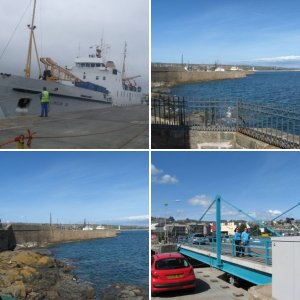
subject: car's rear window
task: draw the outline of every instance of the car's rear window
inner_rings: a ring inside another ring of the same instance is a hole
[[[204,235],[202,234],[194,234],[193,238],[194,237],[204,237]]]
[[[164,270],[171,269],[184,268],[189,267],[189,263],[184,259],[178,258],[168,258],[166,259],[160,260],[156,262],[155,267],[158,270]]]

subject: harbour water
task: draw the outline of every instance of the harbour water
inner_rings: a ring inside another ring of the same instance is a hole
[[[74,273],[79,281],[89,283],[95,290],[97,295],[97,299],[101,299],[101,295],[108,286],[117,283],[122,283],[126,285],[135,285],[148,291],[148,256],[149,252],[148,248],[148,231],[123,231],[115,238],[101,239],[53,245],[50,248],[55,258],[63,261],[75,267]]]
[[[174,86],[171,90],[172,95],[192,97],[207,100],[226,100],[235,101],[239,100],[252,101],[263,103],[288,104],[300,111],[300,72],[258,72],[245,78],[225,80],[205,82]]]

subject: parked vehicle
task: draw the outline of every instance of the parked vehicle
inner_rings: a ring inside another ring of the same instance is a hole
[[[196,233],[194,235],[193,233],[191,240],[193,244],[200,245],[206,245],[210,243],[209,238],[205,237],[204,234]]]
[[[187,236],[178,236],[177,241],[179,243],[184,243],[188,241],[188,240]]]
[[[163,253],[152,256],[151,269],[151,292],[153,296],[157,293],[160,292],[187,289],[194,289],[196,286],[196,280],[193,268],[183,255],[179,253]]]

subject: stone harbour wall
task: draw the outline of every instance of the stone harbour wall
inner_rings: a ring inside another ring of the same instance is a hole
[[[20,230],[14,231],[17,244],[34,243],[35,241],[38,245],[45,243],[55,243],[75,241],[85,240],[114,237],[117,235],[117,231],[109,229],[101,230],[93,230],[89,231],[77,230],[64,230],[54,229],[52,230],[44,230],[40,231],[36,230]]]
[[[111,238],[117,236],[118,231],[114,229],[94,230],[82,231],[84,230],[61,230],[61,229],[39,226],[13,226],[11,225],[7,228],[0,230],[0,251],[11,250],[15,249],[16,245],[31,246],[41,246],[47,244],[86,240],[104,238]]]
[[[217,80],[232,79],[243,78],[250,74],[254,73],[250,71],[227,71],[219,72],[211,71],[213,72],[199,71],[187,71],[183,69],[177,68],[159,67],[155,67],[157,68],[152,68],[151,73],[151,79],[153,84],[158,82],[162,83],[166,85],[174,85],[178,84],[198,82],[205,81],[212,81]]]

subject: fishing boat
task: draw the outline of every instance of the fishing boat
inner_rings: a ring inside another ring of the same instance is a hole
[[[92,52],[87,57],[76,57],[72,68],[62,67],[49,57],[39,57],[37,49],[34,31],[36,27],[34,23],[35,18],[36,0],[34,0],[31,25],[27,25],[30,30],[28,51],[24,77],[14,75],[4,72],[0,72],[0,118],[25,114],[38,114],[40,111],[40,94],[44,86],[50,93],[50,112],[67,112],[106,107],[114,105],[120,106],[125,105],[141,104],[142,98],[142,91],[140,87],[133,80],[141,76],[126,77],[125,66],[125,62],[127,54],[127,45],[125,41],[125,45],[122,71],[119,71],[112,60],[107,60],[102,54],[104,50],[104,43],[90,47]],[[39,70],[39,74],[38,78],[31,78],[31,71],[32,48],[34,47],[37,59]]]

